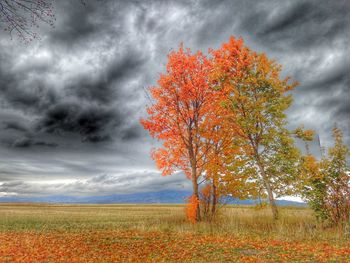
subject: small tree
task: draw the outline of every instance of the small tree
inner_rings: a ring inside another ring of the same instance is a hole
[[[304,179],[302,182],[302,193],[304,198],[315,212],[317,218],[323,221],[327,221],[332,224],[335,225],[349,220],[350,212],[350,167],[347,162],[347,159],[350,153],[348,147],[343,142],[343,133],[337,128],[333,128],[333,136],[335,140],[335,145],[328,150],[328,155],[322,158],[319,163],[313,156],[308,155],[303,158],[302,172]]]
[[[278,213],[275,201],[275,196],[287,194],[292,190],[289,186],[296,176],[299,153],[289,132],[286,128],[286,116],[284,112],[288,109],[292,102],[292,96],[287,94],[295,87],[296,83],[289,84],[289,78],[280,79],[281,66],[270,60],[263,54],[253,52],[243,45],[243,40],[231,37],[228,43],[223,44],[221,48],[212,52],[214,59],[214,72],[217,88],[226,94],[226,98],[222,105],[231,111],[231,115],[226,120],[235,124],[237,137],[236,142],[244,152],[238,160],[247,159],[241,169],[252,171],[256,182],[266,190],[274,218],[278,219]]]
[[[208,120],[215,117],[212,111],[215,100],[215,91],[211,88],[209,78],[209,73],[211,69],[211,63],[200,51],[193,55],[189,49],[185,50],[181,44],[179,51],[174,51],[169,54],[166,73],[161,75],[158,81],[158,86],[150,88],[150,92],[151,96],[154,101],[152,105],[147,108],[148,118],[141,120],[142,125],[150,132],[151,136],[162,141],[163,146],[153,151],[152,156],[163,175],[169,175],[181,169],[192,182],[193,194],[190,200],[191,214],[195,211],[196,215],[195,220],[199,221],[201,217],[199,202],[194,200],[199,200],[199,184],[205,179],[203,177],[207,160],[207,154],[211,146],[210,140],[203,136],[204,131],[213,130],[208,127],[212,122]]]
[[[211,207],[215,208],[217,203],[212,200],[217,197],[216,193],[214,191],[213,193],[213,188],[211,184],[207,184],[201,189],[200,194],[200,204],[202,213],[204,218],[211,219],[215,213],[215,211],[212,211]]]
[[[211,111],[214,116],[215,117],[207,119],[206,130],[201,133],[210,146],[206,153],[206,160],[204,165],[206,186],[202,189],[201,202],[203,206],[203,215],[210,220],[215,217],[217,212],[219,203],[222,201],[222,197],[229,196],[242,199],[250,197],[251,191],[248,190],[247,185],[251,186],[251,182],[248,182],[250,177],[247,173],[243,173],[237,169],[237,164],[240,164],[245,161],[235,159],[236,157],[241,151],[241,148],[235,144],[236,136],[236,130],[239,129],[235,124],[235,120],[233,119],[228,123],[225,119],[230,113],[226,108],[222,107],[220,103],[224,100],[223,93],[219,91],[215,91],[216,99],[216,103],[212,105]]]

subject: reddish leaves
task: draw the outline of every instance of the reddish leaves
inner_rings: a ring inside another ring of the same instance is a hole
[[[307,262],[349,262],[350,258],[349,244],[344,244],[342,248],[326,243],[315,242],[311,243],[305,242],[288,242],[232,236],[213,236],[185,233],[145,232],[128,230],[130,231],[92,231],[63,233],[57,232],[40,233],[28,232],[12,232],[0,233],[0,262],[284,262],[288,261]]]
[[[182,170],[190,178],[197,175],[191,174],[191,165],[198,171],[203,163],[203,158],[199,157],[202,145],[200,131],[203,127],[206,115],[210,108],[211,102],[213,99],[213,91],[209,85],[210,61],[201,53],[191,54],[189,49],[185,50],[182,45],[177,53],[174,51],[169,54],[166,73],[161,75],[158,81],[158,86],[150,88],[151,97],[154,101],[152,105],[147,108],[148,118],[141,120],[141,124],[149,131],[151,136],[159,140],[163,141],[163,147],[153,151],[152,156],[163,175],[170,175],[176,170]]]
[[[197,222],[196,215],[197,217],[197,210],[199,206],[199,200],[196,196],[192,195],[188,200],[188,202],[186,208],[186,216],[189,221],[194,224]]]

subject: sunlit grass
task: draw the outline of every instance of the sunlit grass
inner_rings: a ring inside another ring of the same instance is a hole
[[[316,221],[312,213],[308,208],[292,207],[280,207],[280,219],[274,223],[269,208],[257,209],[251,206],[227,206],[221,209],[218,217],[213,222],[204,222],[194,225],[188,222],[185,218],[183,205],[55,205],[33,204],[0,204],[0,231],[26,231],[30,230],[41,231],[70,231],[120,229],[126,230],[130,229],[150,231],[157,231],[192,232],[196,233],[251,236],[271,238],[282,240],[313,240],[311,239],[338,241],[346,241],[348,238],[342,229],[332,228],[325,228]]]

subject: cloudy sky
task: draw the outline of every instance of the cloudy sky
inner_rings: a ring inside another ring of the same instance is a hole
[[[350,44],[350,1],[346,0],[289,0],[183,1],[145,1],[87,0],[84,6],[77,0],[57,0],[54,4],[54,11],[57,19],[54,28],[43,24],[37,31],[42,39],[26,45],[0,30],[0,196],[17,195],[49,195],[56,194],[79,195],[100,195],[152,191],[167,189],[189,189],[189,183],[180,173],[164,178],[157,171],[149,155],[150,149],[156,145],[139,124],[139,118],[145,115],[146,96],[145,89],[154,84],[165,66],[167,53],[183,42],[188,47],[206,52],[210,48],[217,48],[232,35],[243,38],[248,46],[257,51],[264,52],[284,66],[283,73],[291,76],[301,84],[294,92],[295,102],[288,112],[289,126],[293,128],[302,123],[318,132],[324,147],[331,144],[331,129],[335,122],[345,133],[347,145],[350,145]]]

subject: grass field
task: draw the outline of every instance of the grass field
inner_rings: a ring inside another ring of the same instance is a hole
[[[7,262],[290,262],[350,262],[350,238],[344,229],[324,228],[315,221],[310,210],[306,208],[281,207],[281,218],[274,224],[268,209],[257,210],[253,207],[231,206],[222,209],[218,218],[213,223],[205,222],[194,225],[186,221],[184,214],[184,206],[180,205],[54,205],[32,204],[0,204],[0,262]]]

